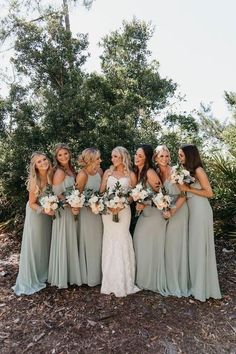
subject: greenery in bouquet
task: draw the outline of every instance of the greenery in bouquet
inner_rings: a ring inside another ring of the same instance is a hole
[[[54,220],[56,218],[56,212],[60,217],[60,208],[63,208],[63,204],[61,200],[53,193],[51,186],[47,186],[47,187],[42,196],[38,200],[40,205],[47,214],[49,212],[54,210],[55,214],[52,216]]]
[[[124,189],[121,185],[119,181],[118,180],[113,189],[109,188],[104,192],[103,197],[103,205],[104,203],[106,213],[112,213],[112,220],[115,222],[119,222],[119,218],[118,213],[113,212],[111,211],[116,209],[119,210],[124,208],[128,206],[129,205],[129,201],[130,191]]]
[[[130,194],[130,195],[135,202],[137,203],[144,204],[144,205],[148,203],[148,201],[151,201],[153,196],[153,192],[150,188],[146,187],[141,183],[139,183],[134,187],[136,188],[131,189]],[[136,211],[136,215],[134,216],[139,216],[140,214],[140,212]]]
[[[84,193],[80,193],[80,191],[73,186],[71,187],[66,189],[66,190],[63,194],[65,197],[65,203],[69,204],[70,205],[72,209],[72,213],[74,214],[75,220],[77,220],[78,216],[76,212],[73,211],[73,209],[79,209],[83,207],[85,202],[85,197]]]
[[[165,188],[161,187],[158,192],[153,195],[152,200],[153,203],[160,211],[164,212],[170,210],[172,206],[172,197],[166,192]]]
[[[89,207],[90,207],[92,212],[95,214],[104,214],[106,210],[104,203],[103,195],[102,195],[98,192],[93,192],[90,196],[90,197],[87,202]]]

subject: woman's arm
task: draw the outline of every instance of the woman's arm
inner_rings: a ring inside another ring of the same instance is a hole
[[[60,187],[58,187],[64,180],[66,176],[65,172],[62,169],[58,168],[55,172],[55,173],[53,177],[53,189],[54,193],[58,196],[59,199],[65,199],[65,198],[62,194],[63,191],[62,190]]]
[[[31,209],[32,209],[38,214],[42,213],[47,215],[51,216],[55,215],[55,212],[52,210],[46,213],[42,206],[39,205],[37,201],[37,197],[35,195],[34,191],[30,189],[29,194],[29,205]]]
[[[199,189],[195,188],[190,185],[185,185],[187,184],[181,185],[177,184],[177,185],[181,191],[190,192],[196,195],[208,198],[212,198],[213,196],[213,192],[211,187],[207,176],[203,168],[202,167],[198,167],[195,172],[195,176],[197,180],[198,180],[201,187],[201,189]]]
[[[58,185],[62,183],[64,181],[65,177],[65,173],[62,169],[58,168],[55,172],[53,178],[53,185],[57,186]]]
[[[137,182],[137,178],[134,172],[132,170],[130,173],[130,177],[131,187],[134,188],[136,186]]]
[[[81,194],[84,191],[86,183],[87,183],[88,177],[85,171],[81,170],[78,174],[76,178],[76,186],[79,190]]]
[[[166,218],[169,218],[175,214],[176,214],[176,213],[182,206],[186,201],[186,198],[183,196],[179,196],[175,204],[175,207],[170,209],[170,210],[163,212],[163,216]]]
[[[160,186],[161,186],[161,182],[160,179],[157,174],[154,170],[155,169],[149,169],[147,172],[147,181],[149,185],[150,185],[154,192],[157,192],[158,191]]]
[[[35,195],[34,191],[30,189],[29,194],[29,204],[30,208],[39,213],[43,211],[43,209],[37,202],[37,197]]]
[[[157,174],[153,169],[149,169],[147,172],[147,181],[148,183],[151,187],[154,192],[158,191],[161,184],[161,182]],[[140,212],[148,205],[146,205],[140,203],[136,203],[136,210]]]

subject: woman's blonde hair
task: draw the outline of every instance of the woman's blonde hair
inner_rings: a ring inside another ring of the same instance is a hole
[[[86,148],[86,149],[82,151],[82,152],[78,157],[77,161],[80,168],[86,167],[93,163],[99,156],[100,158],[100,152],[98,149],[94,148]]]
[[[124,170],[125,174],[129,175],[130,170],[131,172],[131,167],[132,167],[130,155],[127,149],[121,146],[117,146],[111,151],[118,153],[121,157],[122,163],[124,166]],[[111,166],[111,169],[114,170],[114,166]]]
[[[47,158],[49,165],[49,167],[47,171],[47,183],[48,185],[52,185],[53,170],[51,162],[45,153],[44,153],[40,151],[35,151],[31,156],[31,158],[28,170],[29,172],[27,182],[26,181],[28,191],[33,190],[37,198],[43,191],[45,187],[46,186],[42,186],[38,169],[36,167],[36,161],[39,156],[43,156]]]
[[[155,148],[153,156],[153,159],[154,163],[159,154],[163,151],[167,152],[169,155],[169,159],[170,157],[170,152],[166,145],[159,145]]]
[[[69,167],[74,174],[76,174],[74,167],[72,166],[71,157],[71,151],[68,145],[64,143],[59,143],[55,145],[54,149],[53,162],[53,166],[54,170],[57,170],[59,168],[63,170],[66,174],[66,171],[64,167],[58,162],[57,157],[58,152],[62,149],[64,149],[68,151],[69,155]]]

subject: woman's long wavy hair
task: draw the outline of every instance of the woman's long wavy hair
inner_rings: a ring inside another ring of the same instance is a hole
[[[42,186],[39,172],[36,166],[36,161],[39,156],[43,156],[46,157],[49,163],[49,167],[47,173],[47,183],[48,185],[52,185],[53,170],[51,162],[45,153],[44,153],[40,151],[35,151],[31,156],[30,165],[29,163],[28,172],[29,172],[28,177],[26,182],[28,191],[33,190],[35,194],[36,198],[37,197],[42,193],[46,186]]]
[[[147,171],[151,168],[155,169],[152,158],[153,158],[153,149],[151,145],[147,144],[142,144],[137,147],[137,151],[140,147],[143,151],[145,156],[145,160],[144,165],[139,175],[139,170],[137,166],[135,166],[135,172],[138,182],[142,182],[145,186],[146,185],[147,179]]]
[[[54,148],[53,165],[54,171],[55,171],[59,168],[65,172],[66,173],[67,173],[66,169],[58,162],[57,157],[58,152],[62,149],[64,149],[68,151],[70,157],[69,162],[69,167],[71,171],[72,171],[75,176],[76,174],[76,173],[75,169],[72,164],[71,159],[71,151],[68,145],[64,143],[57,143]]]
[[[127,149],[121,146],[116,146],[112,151],[112,152],[116,152],[121,158],[122,163],[124,166],[124,171],[125,175],[129,175],[130,172],[132,168],[131,159],[130,155]],[[109,168],[112,170],[114,170],[114,166],[113,165]]]
[[[202,163],[200,155],[197,147],[193,144],[182,144],[180,147],[180,148],[184,153],[185,157],[185,161],[184,166],[190,173],[190,174],[194,176],[195,174],[196,169],[199,167],[203,167],[203,163]]]
[[[95,161],[99,156],[100,158],[100,152],[98,149],[94,148],[86,148],[86,149],[82,151],[82,152],[78,157],[77,161],[80,168],[86,167],[90,165],[95,162]]]

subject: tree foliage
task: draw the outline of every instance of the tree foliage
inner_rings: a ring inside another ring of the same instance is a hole
[[[108,106],[107,117],[104,117],[103,124],[107,121],[108,130],[108,134],[105,140],[109,141],[109,134],[114,135],[113,146],[125,142],[127,148],[132,152],[136,145],[144,141],[157,145],[157,134],[160,129],[160,120],[154,119],[160,111],[168,105],[169,100],[173,95],[177,85],[170,80],[161,78],[158,71],[159,67],[158,62],[149,60],[150,54],[148,47],[148,42],[153,34],[153,27],[145,22],[134,19],[130,22],[123,22],[122,28],[104,37],[100,43],[103,50],[101,57],[101,68],[107,87],[111,88],[110,95],[111,99]]]
[[[232,116],[230,121],[221,122],[213,116],[209,107],[200,112],[200,131],[201,131],[205,141],[205,150],[207,154],[207,161],[209,168],[210,179],[212,183],[215,197],[212,201],[212,204],[214,212],[216,233],[220,235],[227,236],[228,232],[236,229],[236,176],[236,126],[235,121],[236,117],[235,112],[236,94],[232,93],[225,93],[225,98],[232,112]]]
[[[153,31],[151,26],[135,19],[130,23],[125,22],[120,30],[112,33],[104,38],[101,43],[103,50],[101,60],[102,74],[95,73],[87,74],[82,70],[88,54],[87,49],[88,43],[87,36],[82,34],[75,36],[66,29],[59,16],[53,13],[45,18],[43,22],[19,20],[18,25],[15,29],[15,51],[12,60],[16,75],[8,96],[1,104],[0,132],[4,137],[4,144],[0,147],[3,158],[0,163],[1,177],[1,195],[7,196],[8,203],[16,205],[18,211],[22,212],[25,196],[26,164],[33,150],[42,150],[48,153],[56,142],[67,142],[71,147],[75,155],[84,148],[90,146],[97,146],[101,150],[104,161],[104,167],[109,166],[110,154],[115,145],[124,145],[133,153],[136,145],[142,142],[157,144],[157,134],[161,129],[161,125],[155,118],[157,113],[167,105],[169,99],[174,93],[176,85],[171,81],[160,77],[157,63],[148,60],[150,54],[147,48],[148,43]]]

